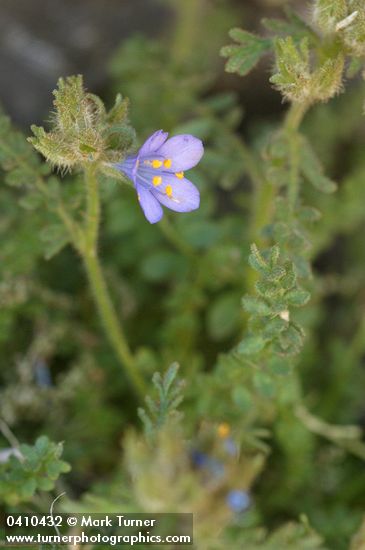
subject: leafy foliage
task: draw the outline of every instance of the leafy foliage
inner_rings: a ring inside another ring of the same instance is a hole
[[[182,390],[184,385],[182,381],[175,380],[179,369],[178,364],[172,364],[162,378],[159,373],[155,373],[152,378],[152,382],[158,394],[158,398],[155,402],[149,395],[146,399],[149,415],[144,409],[140,408],[138,413],[144,425],[146,437],[151,439],[155,433],[160,429],[169,421],[173,418],[179,421],[179,416],[176,409],[180,404],[183,399]]]
[[[67,473],[70,469],[69,464],[60,459],[63,448],[62,444],[57,444],[53,443],[45,436],[41,436],[36,441],[33,447],[25,444],[21,445],[17,455],[12,454],[5,463],[0,463],[0,481],[1,497],[4,502],[12,505],[31,500],[36,491],[49,491],[54,488],[55,482],[62,473]]]
[[[239,43],[238,45],[225,46],[221,51],[222,56],[230,58],[226,65],[227,72],[237,72],[240,76],[244,76],[250,72],[258,62],[263,54],[267,52],[271,47],[271,41],[254,35],[246,31],[237,28],[231,30],[229,34],[232,39]]]
[[[260,273],[260,279],[255,285],[259,297],[245,296],[243,300],[243,306],[250,315],[249,325],[252,334],[247,336],[238,346],[238,352],[247,355],[254,355],[269,347],[275,353],[282,355],[289,355],[298,353],[302,347],[304,330],[290,319],[290,312],[292,307],[299,307],[305,305],[310,298],[310,294],[298,285],[294,266],[288,262],[284,265],[280,265],[279,260],[280,254],[278,246],[271,248],[266,261],[254,244],[249,259],[251,267]]]

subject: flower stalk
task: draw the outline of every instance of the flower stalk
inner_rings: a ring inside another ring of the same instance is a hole
[[[293,216],[295,209],[299,193],[299,176],[300,172],[299,165],[299,153],[300,141],[298,138],[298,129],[308,108],[308,103],[305,102],[301,103],[292,103],[288,111],[284,125],[284,129],[288,136],[290,145],[289,150],[290,174],[288,185],[288,200],[290,216]]]
[[[81,255],[83,260],[87,276],[97,308],[107,336],[124,370],[136,393],[140,398],[144,397],[146,391],[145,382],[136,367],[135,361],[123,329],[117,315],[110,296],[99,260],[97,251],[100,220],[100,200],[97,175],[95,165],[92,165],[85,169],[85,183],[87,200],[87,204],[83,243],[79,249]]]

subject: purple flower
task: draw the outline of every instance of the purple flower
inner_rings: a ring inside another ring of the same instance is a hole
[[[238,450],[237,447],[236,443],[234,442],[232,438],[226,438],[224,442],[224,448],[229,455],[233,456],[237,455]]]
[[[186,212],[198,209],[200,202],[199,190],[184,176],[184,171],[194,167],[200,160],[204,151],[202,141],[191,135],[186,134],[178,135],[167,140],[168,133],[159,130],[149,137],[140,149],[137,155],[129,156],[121,163],[117,163],[112,166],[123,172],[134,184],[141,207],[149,223],[156,223],[163,217],[163,211],[161,204],[176,212]]]
[[[238,490],[231,490],[228,494],[226,500],[229,507],[235,512],[239,513],[244,511],[250,506],[251,500],[249,495],[246,491]]]
[[[209,460],[208,455],[198,450],[194,449],[193,449],[191,453],[191,459],[194,465],[198,467],[202,467],[206,466]]]

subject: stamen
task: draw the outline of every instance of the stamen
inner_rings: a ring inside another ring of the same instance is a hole
[[[162,165],[162,161],[161,161],[157,159],[153,159],[151,165],[152,163],[152,167],[156,169],[161,167]]]
[[[227,438],[230,433],[230,427],[228,423],[222,422],[224,423],[219,424],[218,428],[217,429],[218,436],[221,438]]]
[[[164,159],[163,165],[164,163],[164,167],[169,168],[171,167],[172,163],[172,159],[166,159],[165,161]]]
[[[162,177],[160,176],[154,176],[152,181],[154,186],[159,186],[162,182]]]
[[[139,202],[141,199],[141,197],[139,193],[137,195]]]
[[[166,195],[170,198],[172,197],[172,189],[171,185],[167,185],[165,191]]]
[[[182,171],[180,172],[176,172],[175,175],[178,179],[183,179],[184,177],[184,172]]]

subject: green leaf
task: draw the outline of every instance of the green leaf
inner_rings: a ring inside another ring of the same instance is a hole
[[[238,325],[239,319],[239,295],[236,293],[228,292],[220,295],[212,304],[208,311],[207,321],[209,333],[213,339],[219,341],[232,335],[235,331]]]
[[[283,278],[285,276],[286,272],[284,267],[282,266],[274,266],[267,274],[267,280],[270,281],[276,282]]]
[[[285,330],[287,326],[287,321],[277,316],[266,323],[263,331],[264,337],[268,339],[272,339],[278,336],[281,332]]]
[[[315,34],[303,19],[300,18],[298,14],[288,7],[284,9],[286,15],[286,19],[264,18],[262,21],[263,26],[268,30],[272,32],[276,35],[283,35],[281,36],[291,35],[295,42],[299,42],[303,37],[312,38],[315,42]]]
[[[37,191],[33,192],[29,192],[25,195],[19,200],[19,203],[21,207],[27,210],[34,210],[36,209],[43,204],[44,200],[44,197]]]
[[[45,259],[49,260],[65,247],[70,241],[70,237],[64,225],[58,224],[53,224],[46,227],[41,231],[40,235],[40,239],[45,243],[44,252]]]
[[[62,445],[53,443],[45,436],[40,436],[33,446],[22,444],[19,449],[22,455],[22,459],[12,456],[5,464],[0,463],[0,501],[11,504],[16,504],[23,501],[29,501],[33,496],[36,490],[43,490],[48,491],[54,489],[54,483],[61,473],[67,472],[70,468],[68,464],[60,459],[62,452]]]
[[[123,99],[121,94],[117,94],[116,97],[114,106],[110,110],[107,115],[107,119],[109,123],[114,124],[118,123],[119,124],[123,122],[127,122],[129,101],[128,99]]]
[[[337,23],[345,18],[349,14],[346,0],[315,0],[314,7],[314,21],[323,32],[327,33],[331,33],[335,32]]]
[[[310,223],[318,221],[321,217],[321,212],[315,208],[306,206],[305,207],[301,207],[298,212],[298,216],[301,221],[304,222]]]
[[[245,387],[241,386],[237,386],[233,388],[232,393],[232,399],[234,403],[240,410],[244,412],[249,410],[252,406],[252,398],[249,392]]]
[[[299,351],[303,344],[303,333],[297,329],[294,325],[290,324],[286,329],[286,330],[281,332],[279,336],[279,341],[283,352],[287,354],[295,354]]]
[[[269,266],[259,251],[256,245],[252,243],[251,248],[251,253],[249,256],[248,260],[251,267],[257,271],[265,275],[269,272],[270,269]]]
[[[242,298],[242,304],[245,310],[249,313],[261,316],[266,316],[271,315],[272,311],[270,307],[265,300],[247,295]]]
[[[311,295],[308,291],[301,289],[295,289],[290,291],[285,294],[285,298],[288,302],[290,305],[297,306],[302,306],[306,304],[309,300],[311,296]]]
[[[164,391],[167,393],[177,376],[179,368],[179,366],[177,363],[173,363],[167,370],[163,378],[163,383]]]
[[[239,354],[248,355],[253,355],[258,353],[263,350],[266,344],[265,340],[262,336],[258,335],[256,336],[248,336],[245,338],[238,344],[237,351]]]
[[[303,278],[307,278],[311,277],[311,265],[309,261],[305,258],[302,256],[297,255],[293,255],[292,258],[298,277]]]
[[[138,415],[143,423],[146,437],[150,442],[154,439],[161,428],[169,422],[176,421],[181,415],[177,409],[183,399],[182,389],[185,385],[183,381],[178,379],[177,375],[179,367],[178,363],[173,363],[162,378],[159,372],[154,373],[152,380],[155,390],[155,394],[157,391],[157,400],[148,395],[145,399],[147,407],[147,411],[142,408],[138,408]]]
[[[224,57],[229,57],[225,68],[227,72],[235,72],[242,76],[244,76],[252,70],[264,54],[269,51],[272,45],[272,40],[263,38],[238,28],[234,28],[229,33],[230,37],[235,41],[239,43],[239,45],[229,45],[222,48],[220,53]]]
[[[268,299],[274,298],[277,295],[281,293],[281,289],[271,281],[263,280],[256,282],[255,287],[258,293],[262,296]]]
[[[48,448],[50,444],[50,442],[47,436],[41,436],[36,440],[35,444],[35,448],[36,450],[39,454],[43,454]]]
[[[264,397],[272,397],[275,392],[275,387],[274,382],[271,376],[267,373],[258,371],[254,375],[254,385],[257,391]]]
[[[35,479],[33,478],[29,478],[28,480],[22,483],[21,489],[21,493],[22,499],[27,500],[31,499],[33,496],[37,488],[37,483]]]
[[[43,478],[38,481],[38,488],[43,491],[51,491],[54,487],[55,484],[54,483],[53,479],[47,478]]]
[[[308,141],[301,135],[300,152],[301,171],[304,175],[315,188],[325,193],[332,193],[337,189],[337,185],[334,182],[324,175],[322,166],[320,162]]]
[[[272,356],[268,362],[267,366],[271,373],[278,376],[286,376],[290,374],[293,368],[290,362],[288,362],[287,358],[284,357]]]

